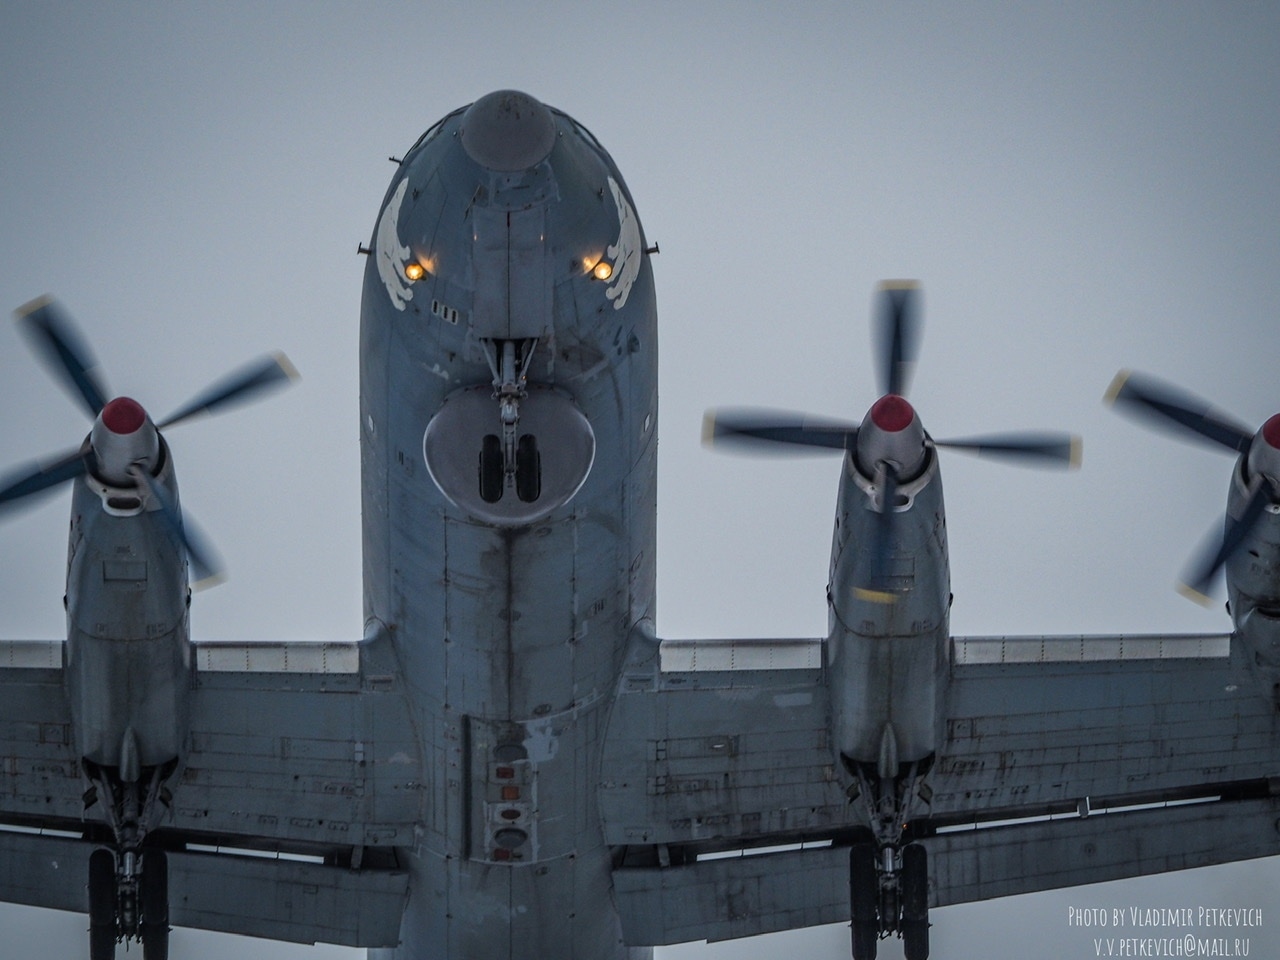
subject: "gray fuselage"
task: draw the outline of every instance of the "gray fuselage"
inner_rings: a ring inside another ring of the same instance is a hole
[[[577,122],[522,95],[497,93],[447,117],[425,134],[401,162],[380,212],[364,280],[360,352],[365,616],[368,630],[390,632],[412,700],[427,775],[421,799],[421,832],[408,860],[411,891],[399,948],[377,955],[420,958],[629,957],[612,903],[609,850],[604,842],[596,800],[600,745],[628,632],[653,614],[657,400],[656,314],[651,270],[629,195],[611,158]],[[508,470],[498,499],[480,486],[486,439],[504,436],[494,381],[506,344],[516,344],[525,364],[523,424],[539,424],[540,475],[554,480],[570,420],[585,418],[595,450],[582,486],[529,496]],[[472,399],[469,415],[437,422],[426,462],[423,441],[432,420]],[[439,481],[442,459],[454,467],[454,481]],[[478,392],[493,406],[488,424]]]

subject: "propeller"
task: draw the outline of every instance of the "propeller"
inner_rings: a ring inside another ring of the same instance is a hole
[[[928,447],[953,449],[975,455],[1033,466],[1078,467],[1082,445],[1079,437],[1059,431],[1009,433],[937,441],[927,436],[906,396],[914,372],[920,337],[919,287],[914,281],[886,281],[880,285],[876,304],[874,341],[877,381],[882,394],[861,424],[800,413],[746,408],[711,410],[704,416],[703,439],[707,445],[753,452],[820,452],[838,450],[853,453],[862,467],[874,471],[879,495],[874,506],[878,514],[868,547],[871,560],[869,582],[856,590],[862,598],[891,603],[895,595],[887,588],[898,486],[922,466]]]
[[[1251,446],[1255,433],[1228,415],[1217,411],[1207,402],[1186,390],[1162,382],[1152,377],[1123,369],[1114,378],[1104,397],[1106,403],[1183,437],[1208,442],[1240,454],[1246,453]]]
[[[194,588],[222,581],[217,554],[191,522],[186,522],[175,499],[152,472],[159,464],[159,430],[202,415],[219,413],[297,378],[297,372],[281,352],[248,364],[206,388],[156,426],[142,407],[127,396],[110,399],[91,349],[65,311],[51,297],[42,297],[16,310],[15,320],[53,376],[94,419],[91,435],[76,448],[15,470],[0,488],[0,511],[90,472],[114,487],[132,484],[140,497],[154,500],[167,528],[186,552],[195,574]]]
[[[1245,542],[1263,516],[1267,506],[1280,500],[1280,415],[1273,416],[1256,432],[1191,392],[1144,374],[1123,370],[1116,374],[1103,399],[1115,408],[1186,439],[1209,443],[1217,449],[1245,456],[1250,487],[1245,505],[1238,517],[1226,516],[1220,533],[1211,534],[1190,561],[1177,588],[1180,593],[1201,604],[1210,604],[1213,583],[1219,572]]]

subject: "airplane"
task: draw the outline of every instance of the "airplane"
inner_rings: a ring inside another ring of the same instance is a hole
[[[1203,594],[1225,566],[1234,629],[1214,636],[953,637],[941,450],[1062,468],[1079,463],[1079,439],[1054,431],[936,441],[907,397],[920,341],[920,288],[888,280],[877,293],[877,397],[860,423],[769,411],[711,411],[703,428],[714,446],[826,452],[843,459],[832,538],[827,637],[693,641],[655,636],[657,325],[651,246],[617,165],[586,127],[525,93],[503,89],[445,115],[399,160],[367,245],[359,340],[365,635],[344,641],[193,643],[186,628],[191,579],[218,572],[211,550],[178,505],[174,459],[162,429],[288,380],[288,363],[273,357],[231,377],[157,425],[134,399],[107,396],[85,342],[52,300],[19,311],[42,356],[95,420],[88,439],[72,451],[18,472],[0,489],[0,505],[73,484],[65,640],[0,642],[0,899],[89,914],[91,960],[138,940],[147,960],[167,957],[171,925],[368,948],[373,958],[647,957],[654,945],[728,939],[817,924],[849,922],[854,960],[874,958],[880,939],[899,936],[909,960],[927,958],[931,907],[1278,853],[1276,779],[1280,419],[1251,432],[1147,377],[1121,379],[1113,399],[1237,451],[1224,536],[1189,580]]]

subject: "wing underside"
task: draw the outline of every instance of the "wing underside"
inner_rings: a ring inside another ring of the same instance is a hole
[[[908,833],[930,851],[930,905],[944,905],[1280,854],[1276,706],[1260,692],[1226,636],[983,638],[953,641],[944,751],[927,779],[933,795]],[[606,745],[603,803],[607,837],[625,851],[613,876],[628,942],[654,944],[723,939],[850,919],[848,839],[861,809],[840,788],[829,738],[829,708],[818,642],[706,641],[664,645],[662,661],[636,659],[626,674]]]
[[[407,874],[399,865],[394,847],[411,843],[423,782],[416,735],[387,641],[378,637],[362,644],[210,644],[197,647],[189,751],[172,784],[172,804],[148,842],[166,850],[169,862],[170,918],[173,924],[293,941],[388,947],[396,943],[407,892]],[[61,674],[61,644],[12,642],[0,652],[0,900],[86,913],[89,854],[111,838],[96,813],[76,756]]]

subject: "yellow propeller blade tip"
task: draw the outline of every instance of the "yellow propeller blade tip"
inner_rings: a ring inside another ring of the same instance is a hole
[[[227,578],[224,574],[216,573],[195,582],[190,585],[193,592],[200,592],[217,586],[225,582]]]
[[[1113,404],[1134,371],[1127,369],[1122,369],[1116,374],[1104,395],[1104,403],[1109,406]]]
[[[1083,438],[1080,436],[1073,436],[1071,440],[1070,450],[1069,465],[1069,469],[1077,469],[1082,465],[1083,449]]]
[[[296,381],[300,379],[300,375],[296,368],[289,359],[283,352],[277,352],[272,355],[274,360],[290,381]]]
[[[1178,593],[1188,599],[1202,606],[1207,607],[1212,604],[1212,597],[1185,583],[1180,582],[1175,586]]]
[[[863,601],[884,604],[891,604],[896,602],[897,595],[890,592],[861,588],[854,588],[854,596]]]
[[[17,308],[14,312],[14,317],[19,320],[32,313],[51,304],[54,300],[53,294],[45,294],[30,301]]]
[[[714,445],[714,440],[716,417],[716,410],[707,410],[704,414],[702,423],[701,440],[702,444],[709,447]]]

